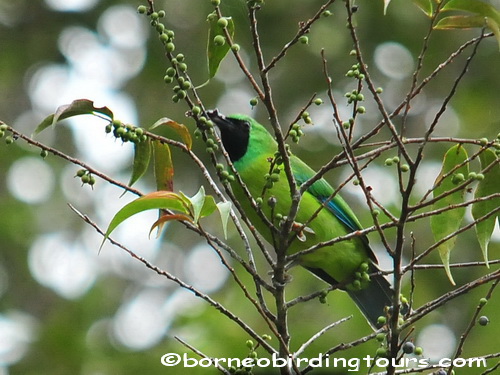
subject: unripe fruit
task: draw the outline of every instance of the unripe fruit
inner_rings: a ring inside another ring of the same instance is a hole
[[[452,183],[456,185],[457,185],[465,180],[465,176],[461,173],[457,173],[453,175],[452,179]]]
[[[84,169],[81,169],[77,171],[76,175],[77,177],[81,177],[85,175],[88,172]]]
[[[137,9],[138,13],[143,14],[145,14],[147,10],[146,6],[142,5],[139,5]]]
[[[484,179],[485,176],[483,175],[485,174],[479,173],[476,175],[476,180],[480,181]]]
[[[159,12],[158,10],[158,14],[159,18],[164,18],[166,14],[164,10],[160,10]]]
[[[48,151],[46,150],[41,150],[40,155],[41,157],[45,159],[48,155]]]
[[[479,325],[484,326],[488,325],[489,323],[489,318],[486,316],[481,316],[478,320]]]
[[[321,98],[317,98],[314,100],[314,104],[319,106],[320,105],[324,102],[323,101]]]
[[[383,342],[385,340],[386,334],[382,333],[378,333],[380,334],[377,334],[376,339],[378,342]]]
[[[386,320],[388,320],[383,316],[379,316],[377,320],[377,326],[384,326],[382,325],[386,324]]]
[[[174,43],[170,42],[166,44],[165,47],[168,53],[169,52],[173,52],[175,50],[175,46]],[[163,34],[161,35],[165,35],[167,34]]]
[[[400,168],[401,172],[406,173],[404,172],[408,172],[410,168],[408,164],[404,164],[400,166]]]
[[[222,46],[224,45],[226,41],[224,36],[222,35],[216,35],[213,40],[215,45],[218,46]]]
[[[194,115],[199,115],[201,112],[201,108],[198,106],[194,106],[192,109],[193,116]]]
[[[258,103],[258,99],[254,97],[255,98],[250,99],[249,104],[253,107],[255,107]]]
[[[5,143],[8,145],[12,144],[14,141],[13,137],[11,136],[7,136],[5,139]]]
[[[488,143],[488,139],[486,138],[483,138],[479,139],[479,141],[482,146],[486,146]]]
[[[212,5],[215,6],[219,6],[220,4],[220,0],[211,0]]]
[[[414,352],[415,355],[422,355],[423,353],[423,349],[420,347],[415,347]]]
[[[152,20],[157,20],[159,18],[159,14],[157,12],[153,12],[150,16]]]
[[[382,87],[378,87],[376,90],[376,94],[377,93],[379,94],[383,92],[383,88]]]
[[[252,349],[254,348],[254,342],[251,340],[247,340],[246,343],[247,348]]]
[[[402,347],[402,351],[406,354],[410,354],[414,352],[415,348],[415,346],[412,342],[408,341],[409,342],[405,342]]]
[[[378,348],[376,351],[376,356],[381,357],[385,357],[387,354],[387,349],[385,348]]]
[[[384,163],[386,166],[390,166],[393,165],[393,159],[391,158],[387,158]]]
[[[217,25],[222,28],[223,28],[227,27],[228,23],[228,22],[227,18],[221,17],[223,18],[221,18],[217,21]]]
[[[486,298],[481,298],[479,301],[479,305],[482,306],[486,305],[488,301]]]
[[[232,51],[237,52],[241,49],[240,48],[239,44],[233,44],[231,47]]]
[[[81,179],[82,183],[89,183],[90,179],[90,176],[87,174],[86,174],[82,176]]]
[[[332,12],[328,10],[325,10],[322,14],[323,17],[328,17],[332,15]]]
[[[360,106],[357,108],[357,112],[361,114],[364,114],[366,112],[366,108],[364,106]]]
[[[305,35],[301,35],[303,36],[299,37],[299,42],[303,44],[308,44],[309,40],[307,36]]]

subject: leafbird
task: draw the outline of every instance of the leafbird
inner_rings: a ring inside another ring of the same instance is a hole
[[[268,224],[259,217],[237,181],[232,183],[232,191],[254,226],[269,243],[273,244],[273,231],[269,224],[278,225],[279,220],[289,212],[292,202],[289,183],[279,159],[278,145],[275,139],[265,127],[249,116],[237,114],[225,116],[216,109],[207,113],[210,118],[220,131],[222,143],[241,179],[254,199],[258,199],[263,213],[268,218]],[[367,236],[359,235],[322,247],[298,257],[298,263],[318,277],[331,285],[338,285],[349,294],[373,328],[377,327],[378,317],[386,315],[387,307],[392,305],[393,292],[388,281],[379,272],[377,259],[369,246]],[[360,230],[361,224],[349,206],[323,177],[311,185],[301,196],[298,209],[291,234],[292,239],[286,253],[292,254],[309,248],[315,244],[328,241]],[[299,158],[290,153],[289,157],[291,170],[298,187],[314,175],[315,171]]]

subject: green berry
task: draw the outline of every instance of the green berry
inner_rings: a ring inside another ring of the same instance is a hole
[[[252,107],[255,107],[258,103],[258,99],[255,97],[251,99],[250,100],[249,102]]]
[[[147,10],[146,6],[142,5],[139,5],[137,9],[138,13],[143,14],[144,14],[148,11]]]
[[[220,173],[221,178],[226,179],[229,177],[229,172],[226,170],[222,170]]]
[[[484,174],[480,173],[477,173],[476,177],[476,181],[477,180],[479,181],[484,180],[485,177]]]
[[[254,348],[254,342],[251,340],[247,340],[246,343],[247,348],[252,349]]]
[[[304,35],[303,35],[299,37],[299,42],[303,44],[307,44],[309,43],[309,39],[308,36]]]
[[[488,325],[489,323],[489,318],[486,316],[481,316],[478,320],[479,325],[484,326]]]
[[[378,216],[380,215],[380,211],[377,209],[373,209],[372,212],[373,216],[377,217]]]
[[[81,169],[77,171],[76,176],[81,178],[83,176],[88,173],[87,172],[85,169]]]
[[[477,178],[477,174],[475,172],[471,172],[469,173],[467,178],[473,180],[475,180]]]
[[[379,342],[383,342],[385,340],[386,334],[384,333],[380,333],[376,335],[376,340]]]
[[[488,301],[486,298],[481,298],[479,301],[479,305],[482,306],[486,305]]]
[[[376,94],[377,93],[379,94],[383,92],[383,88],[382,87],[378,87],[376,90]]]
[[[402,351],[406,354],[411,354],[413,353],[415,349],[415,345],[412,342],[408,341],[409,342],[405,342],[402,347]]]
[[[6,133],[2,130],[0,130],[0,138],[2,138],[5,134]]]
[[[159,18],[164,18],[166,14],[164,10],[160,10],[159,12],[158,10],[158,14]]]
[[[48,155],[48,151],[43,149],[42,151],[41,149],[40,155],[44,160]]]
[[[356,111],[361,114],[367,113],[366,112],[366,108],[363,106],[359,106]]]
[[[211,0],[212,5],[215,6],[219,6],[220,4],[220,0]]]
[[[159,18],[159,14],[157,12],[153,12],[150,16],[152,20],[157,20]]]
[[[384,163],[386,166],[390,166],[393,165],[393,161],[394,162],[392,158],[387,158]]]
[[[419,356],[423,354],[423,349],[420,347],[415,347],[414,352],[415,355]]]
[[[165,47],[168,53],[169,51],[170,53],[174,51],[175,49],[175,44],[171,42],[167,42],[169,43],[166,43]],[[161,35],[165,35],[167,34],[163,34]]]
[[[165,25],[161,23],[158,23],[155,28],[156,28],[157,32],[162,33],[163,33],[165,29]]]
[[[382,326],[387,323],[385,322],[387,321],[386,317],[382,316],[379,316],[377,319],[377,326]]]
[[[179,66],[179,70],[182,72],[186,72],[187,70],[187,64],[185,63],[181,63],[177,66]]]
[[[173,77],[166,75],[164,77],[164,82],[167,84],[171,84],[173,81]]]
[[[400,167],[401,172],[403,172],[404,173],[409,171],[410,169],[409,165],[407,164],[402,164]]]
[[[213,153],[214,152],[214,148],[212,147],[207,147],[206,150],[207,153]]]
[[[396,156],[392,158],[393,162],[397,164],[398,163],[400,162],[400,158],[397,156]]]
[[[263,201],[262,197],[257,197],[255,201],[256,201],[256,205],[259,206],[261,206],[263,202]]]
[[[270,180],[274,182],[275,182],[279,181],[280,177],[279,178],[279,174],[275,173],[272,173],[270,176]]]
[[[328,17],[332,15],[332,12],[328,10],[325,10],[322,14],[323,17]]]
[[[321,98],[317,98],[314,100],[314,104],[319,106],[319,105],[323,104],[323,100]]]
[[[356,179],[354,180],[353,181],[353,185],[358,186],[360,183],[361,182],[357,179]]]
[[[461,173],[457,173],[453,175],[452,179],[452,183],[456,185],[457,185],[465,180],[465,176]]]
[[[182,89],[187,90],[191,88],[192,86],[191,82],[189,81],[185,81],[184,83],[183,81],[182,88]]]
[[[90,175],[88,174],[86,174],[82,176],[81,179],[82,183],[84,184],[89,183],[90,179]]]
[[[479,142],[482,146],[486,146],[488,143],[489,142],[487,138],[481,138],[480,140],[479,138]]]
[[[4,131],[8,130],[8,125],[4,124],[1,124],[0,127],[0,131]]]
[[[228,23],[228,22],[227,18],[223,17],[221,18],[217,21],[217,25],[222,28],[223,28],[227,27]]]
[[[349,129],[351,125],[348,121],[346,121],[342,123],[343,128],[345,129]]]
[[[176,71],[175,68],[171,67],[169,67],[166,71],[166,75],[170,77],[174,77],[176,75]]]
[[[376,356],[380,357],[384,357],[387,356],[387,349],[385,348],[378,348],[376,351]]]
[[[264,340],[269,341],[273,338],[271,336],[267,334],[263,334],[262,337]]]
[[[354,49],[352,49],[349,54],[351,56],[357,56],[357,51]]]
[[[177,93],[178,98],[181,100],[185,98],[186,98],[187,94],[186,95],[186,91],[182,90],[179,90]]]
[[[201,108],[198,106],[194,106],[191,111],[192,111],[193,115],[197,115],[196,116],[200,114],[201,112]]]
[[[91,187],[92,186],[94,185],[96,181],[95,177],[94,177],[90,175],[89,174],[89,179],[88,183]]]
[[[8,145],[12,144],[14,141],[13,137],[11,136],[7,136],[5,139],[5,143]]]
[[[177,53],[176,59],[179,63],[180,62],[184,61],[185,57],[184,54],[180,53],[178,55]]]
[[[224,36],[222,35],[216,35],[213,40],[214,44],[217,46],[222,46],[224,45],[226,41]]]
[[[364,99],[364,95],[360,93],[358,95],[357,93],[356,100],[359,101],[363,101]]]
[[[238,52],[240,49],[240,45],[238,44],[234,44],[231,46],[231,50],[234,52]]]

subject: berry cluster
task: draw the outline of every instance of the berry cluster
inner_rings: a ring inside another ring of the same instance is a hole
[[[354,274],[354,279],[349,285],[355,290],[360,290],[362,287],[362,283],[366,283],[366,282],[370,281],[370,277],[368,273],[369,268],[369,264],[367,262],[363,262],[358,268],[358,269]]]
[[[8,126],[5,124],[1,124],[0,127],[0,138],[4,137],[5,136],[5,132],[8,130]],[[10,135],[9,135],[5,137],[5,143],[8,145],[12,144],[14,142],[14,138]]]
[[[143,142],[147,140],[147,136],[144,134],[144,130],[129,124],[124,124],[119,120],[114,120],[109,124],[105,128],[106,133],[110,133],[112,132],[115,138],[120,138],[124,142],[129,142],[136,143]]]
[[[81,180],[82,181],[82,185],[85,184],[87,184],[91,186],[91,187],[95,184],[96,180],[94,176],[92,176],[90,172],[88,170],[84,169],[79,169],[81,170],[78,170],[75,177],[79,177]]]

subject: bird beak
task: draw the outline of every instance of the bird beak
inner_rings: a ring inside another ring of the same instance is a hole
[[[232,125],[232,123],[231,122],[227,120],[226,116],[225,116],[216,108],[217,109],[209,110],[206,112],[208,116],[214,123],[220,129],[226,129]]]

